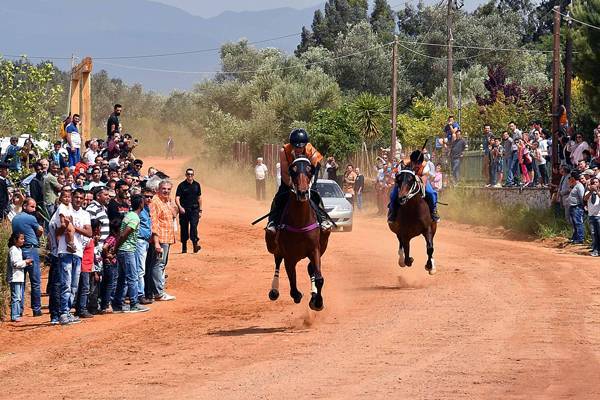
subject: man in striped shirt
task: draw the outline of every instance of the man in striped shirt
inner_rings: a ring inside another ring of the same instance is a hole
[[[90,220],[98,220],[100,223],[100,236],[98,242],[96,245],[102,248],[109,234],[109,219],[106,212],[106,207],[110,199],[108,189],[104,186],[96,186],[91,191],[95,199],[87,206],[86,210],[90,215]],[[102,266],[94,263],[92,274],[90,274],[90,291],[88,299],[88,311],[93,314],[98,314],[98,302],[100,277],[102,274]],[[102,284],[110,285],[110,282],[104,282],[103,280]]]

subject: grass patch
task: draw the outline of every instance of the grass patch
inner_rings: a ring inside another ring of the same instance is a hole
[[[448,203],[448,207],[441,206],[443,216],[457,222],[494,228],[501,227],[508,230],[534,236],[543,239],[559,237],[570,237],[572,232],[571,228],[562,216],[557,217],[552,209],[541,209],[531,208],[525,205],[505,205],[491,200],[482,196],[478,196],[478,191],[470,188],[455,188],[447,191],[442,194],[440,201]]]
[[[0,321],[4,320],[10,304],[10,288],[6,280],[6,272],[8,252],[8,243],[12,230],[11,226],[7,221],[0,224]]]

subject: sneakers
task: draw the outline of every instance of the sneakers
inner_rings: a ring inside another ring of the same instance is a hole
[[[165,292],[160,296],[155,296],[154,300],[155,299],[157,301],[172,301],[176,299],[176,297],[168,294]]]
[[[60,322],[60,318],[55,316],[51,318],[50,323],[52,325],[58,325]]]
[[[269,222],[265,229],[266,229],[266,231],[270,233],[275,234],[276,232],[277,231],[275,222],[271,221],[272,222]]]
[[[34,317],[39,317],[43,315],[42,311],[40,310],[38,311],[34,311],[33,314]]]
[[[325,219],[320,225],[322,231],[326,232],[331,230],[333,227],[333,225],[329,220]]]
[[[600,255],[600,253],[596,251],[594,251],[590,253],[590,256],[595,257],[599,257]]]
[[[76,324],[81,322],[80,319],[70,314],[62,314],[59,319],[60,326],[61,325],[67,325]]]
[[[118,308],[120,307],[112,307],[113,313],[117,314],[124,313],[129,311],[129,306],[127,305],[123,305],[125,306]]]
[[[138,304],[131,306],[128,311],[125,312],[129,313],[137,313],[146,312],[150,311],[150,309],[143,305]]]

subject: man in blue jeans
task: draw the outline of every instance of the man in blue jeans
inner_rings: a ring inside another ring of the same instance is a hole
[[[146,259],[148,254],[149,242],[152,236],[150,210],[149,206],[154,196],[154,192],[149,188],[143,189],[144,207],[139,215],[140,219],[140,226],[137,240],[136,253],[136,262],[138,273],[138,299],[140,304],[149,304],[153,303],[153,299],[145,297],[145,283]]]
[[[132,211],[126,213],[121,224],[120,232],[116,247],[118,249],[117,254],[119,269],[119,274],[115,296],[114,296],[112,308],[114,313],[128,312],[133,313],[146,312],[150,309],[138,303],[138,272],[136,256],[137,243],[140,229],[140,214],[144,207],[144,198],[140,195],[134,195],[131,199],[131,203]],[[124,307],[124,299],[126,292],[130,301],[128,309]]]
[[[42,315],[41,306],[41,274],[39,254],[39,243],[38,239],[43,233],[43,229],[38,223],[35,214],[37,205],[35,200],[31,198],[26,198],[23,204],[23,211],[15,216],[12,221],[12,229],[13,233],[22,233],[25,238],[25,243],[22,248],[23,259],[33,259],[32,263],[24,268],[25,277],[29,275],[31,286],[31,305],[34,317],[38,317]],[[22,298],[24,302],[24,292],[25,284],[23,284]]]
[[[583,179],[579,171],[576,170],[571,173],[570,184],[572,188],[568,198],[569,211],[569,215],[573,228],[573,234],[570,242],[574,244],[583,244],[584,236],[584,226],[583,222],[584,208],[584,199],[585,189],[583,183],[580,181]]]
[[[62,277],[61,281],[60,316],[60,324],[65,325],[76,323],[80,320],[69,312],[74,304],[77,294],[78,287],[81,268],[81,263],[84,248],[92,234],[90,215],[82,206],[85,195],[84,189],[76,189],[71,196],[71,191],[69,186],[65,186],[61,191],[59,199],[61,203],[54,216],[51,222],[57,221],[61,221],[56,231],[58,239],[58,255]],[[66,238],[66,232],[70,224],[74,229],[74,234],[73,243],[76,251],[72,252]],[[61,219],[65,215],[61,207],[68,203],[68,198],[72,198],[72,207],[70,211],[70,217]]]

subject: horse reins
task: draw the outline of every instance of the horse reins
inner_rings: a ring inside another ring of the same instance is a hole
[[[422,197],[425,197],[425,187],[420,179],[415,173],[414,171],[408,169],[404,169],[399,171],[398,174],[406,173],[412,175],[415,179],[413,184],[408,194],[405,196],[406,202],[408,201],[415,196],[420,193]]]

